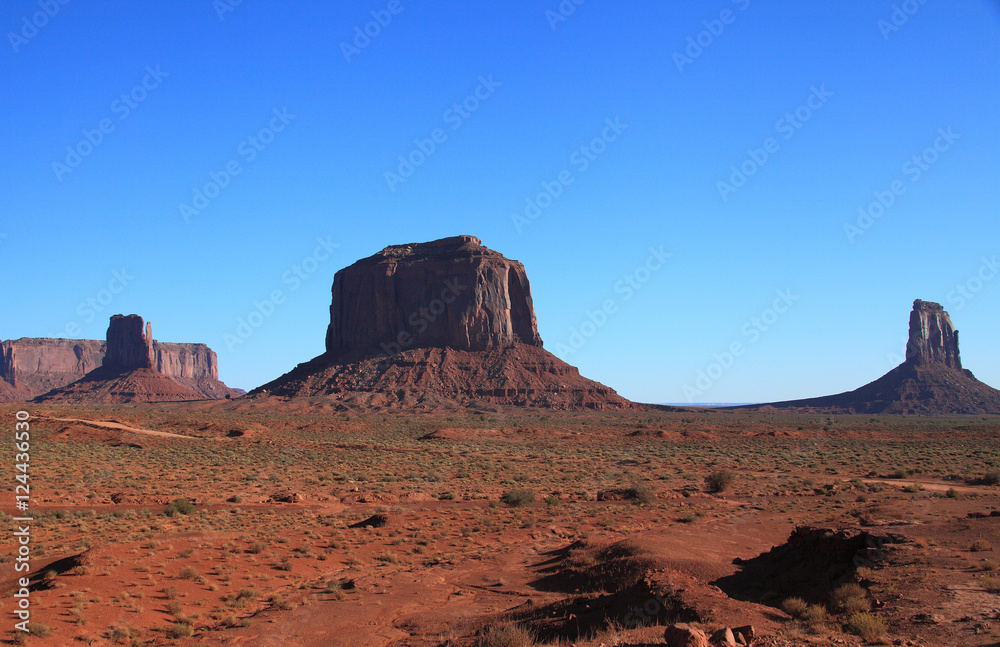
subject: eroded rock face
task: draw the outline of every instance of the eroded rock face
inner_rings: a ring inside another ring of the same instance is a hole
[[[134,315],[112,315],[107,333],[107,345],[102,367],[108,370],[124,372],[136,369],[155,367],[155,358],[151,328],[151,323],[146,323],[144,329],[142,316]]]
[[[937,303],[918,300],[914,302],[909,321],[909,336],[906,349],[906,361],[915,364],[941,363],[949,367],[957,369],[962,369],[958,341],[958,334],[947,312]]]
[[[50,338],[21,338],[0,342],[0,380],[8,385],[0,395],[0,400],[26,400],[77,381],[88,373],[102,366],[108,343],[104,340],[81,340]],[[238,397],[242,392],[231,389],[218,379],[218,362],[216,353],[207,345],[199,343],[171,343],[152,340],[153,369],[207,398]]]
[[[523,265],[483,246],[477,237],[456,236],[431,242],[391,246],[336,273],[332,290],[331,320],[326,337],[326,350],[332,356],[350,355],[359,356],[392,355],[404,350],[433,347],[472,351],[482,351],[516,344],[543,345],[537,330],[529,283]]]

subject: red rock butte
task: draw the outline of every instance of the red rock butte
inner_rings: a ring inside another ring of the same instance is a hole
[[[1000,391],[977,380],[971,371],[962,368],[958,342],[958,334],[948,314],[939,303],[918,300],[914,302],[910,317],[905,361],[882,377],[853,391],[823,397],[772,403],[742,408],[759,408],[764,407],[805,409],[839,413],[940,415],[949,414],[1000,414]]]
[[[335,273],[325,353],[251,392],[255,396],[313,397],[329,395],[347,404],[368,408],[410,406],[418,408],[485,403],[554,408],[621,409],[635,406],[610,388],[580,376],[578,370],[543,349],[536,322],[529,283],[523,264],[486,247],[474,236],[456,236],[425,243],[392,245]]]
[[[86,373],[82,378],[60,387],[51,390],[35,398],[35,402],[54,402],[74,404],[90,403],[156,402],[196,400],[206,398],[204,394],[180,383],[171,377],[157,370],[162,363],[159,359],[150,323],[144,323],[142,317],[134,315],[112,315],[108,328],[104,354],[101,365]],[[230,390],[219,382],[224,389]]]

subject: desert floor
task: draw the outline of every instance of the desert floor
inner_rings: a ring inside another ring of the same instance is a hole
[[[2,417],[12,437],[18,409],[30,412],[30,511],[15,511],[15,459],[9,443],[0,573],[3,640],[31,645],[470,646],[576,645],[580,647],[662,644],[665,625],[682,621],[707,631],[753,624],[761,646],[890,644],[947,647],[1000,645],[1000,419],[993,417],[908,418],[721,411],[594,413],[503,410],[357,413],[320,401],[285,402],[274,399],[91,407],[1,406]],[[15,631],[15,515],[31,517],[31,637]]]

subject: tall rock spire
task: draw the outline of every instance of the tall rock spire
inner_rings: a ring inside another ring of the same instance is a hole
[[[906,350],[906,362],[918,365],[937,363],[956,369],[962,369],[958,341],[958,334],[947,312],[937,303],[918,300],[914,302],[909,321],[909,334]]]

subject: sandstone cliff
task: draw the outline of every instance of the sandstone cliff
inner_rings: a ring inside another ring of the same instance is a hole
[[[581,376],[577,370],[544,350],[538,333],[529,284],[523,265],[483,246],[477,237],[458,236],[425,243],[391,246],[336,273],[332,290],[331,318],[326,337],[327,352],[250,393],[256,396],[329,397],[351,406],[374,408],[499,405],[601,409],[630,408],[634,405],[608,387]]]
[[[541,347],[542,342],[538,334],[529,284],[523,265],[483,246],[477,237],[457,236],[427,243],[390,246],[337,272],[334,279],[326,348],[331,355],[389,354],[412,348],[447,347],[460,350],[481,351],[518,343]]]
[[[21,338],[0,342],[0,401],[28,400],[78,380],[91,371],[101,366],[106,353],[106,340],[77,340],[46,338]],[[218,379],[218,360],[215,352],[205,344],[170,343],[153,340],[153,369],[206,398],[218,399],[242,395],[242,391],[231,389]]]
[[[906,349],[906,361],[915,364],[927,364],[940,363],[955,369],[962,369],[958,341],[958,332],[954,327],[948,314],[940,304],[918,300],[914,302],[910,317],[909,334]]]
[[[34,398],[35,402],[94,403],[154,402],[192,400],[203,399],[201,395],[154,369],[155,356],[150,322],[143,325],[143,319],[137,315],[113,315],[110,320],[102,364],[79,379],[65,386],[57,388]]]

